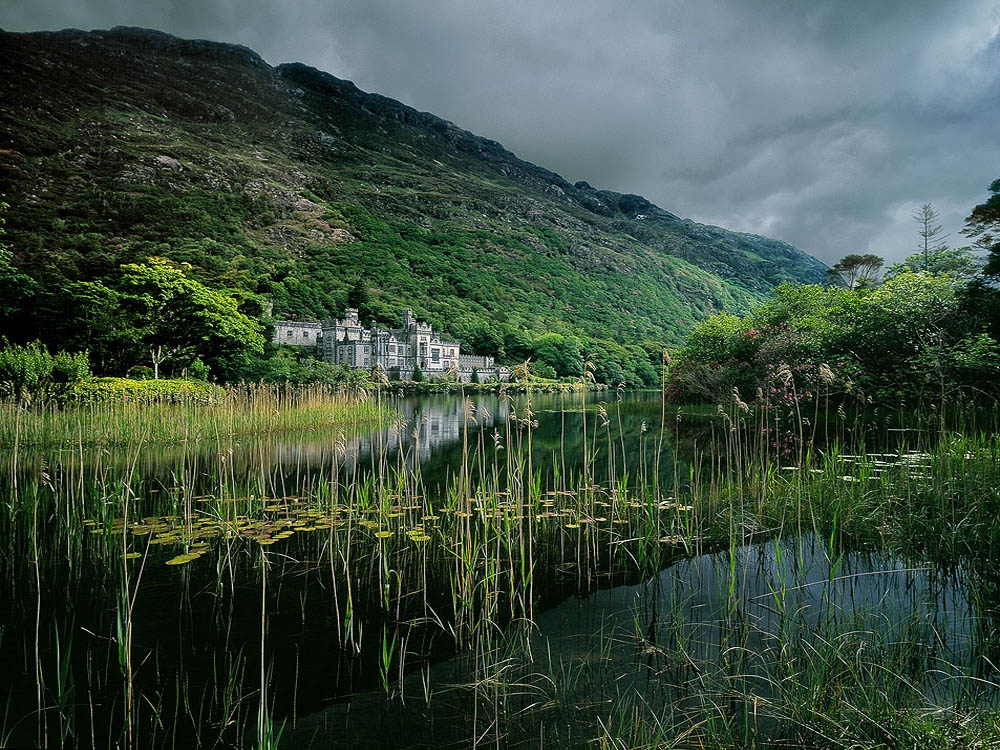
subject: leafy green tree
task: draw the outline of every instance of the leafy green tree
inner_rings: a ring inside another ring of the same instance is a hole
[[[986,250],[988,254],[983,272],[988,276],[1000,277],[1000,179],[996,179],[989,187],[990,194],[987,200],[975,207],[965,221],[963,233],[973,239],[976,247]]]
[[[33,298],[37,286],[33,279],[18,271],[13,264],[13,257],[10,248],[1,240],[5,233],[4,227],[6,220],[4,215],[9,208],[7,203],[0,201],[0,328],[13,334],[15,328],[25,328],[18,324],[19,315],[23,313],[27,305],[28,300]]]
[[[350,387],[361,382],[366,376],[363,370],[355,370],[318,359],[301,347],[279,346],[268,344],[263,357],[252,357],[248,363],[241,368],[240,375],[242,379],[255,382],[307,384],[312,383],[320,383]]]
[[[120,292],[99,282],[77,282],[66,287],[65,292],[69,300],[68,304],[69,316],[76,324],[63,335],[71,348],[80,348],[88,351],[96,373],[100,375],[122,374],[145,358],[145,348],[141,340],[141,332],[135,328],[136,322],[135,316],[127,309]]]
[[[537,338],[532,345],[537,365],[546,365],[559,377],[576,377],[583,374],[583,357],[580,351],[579,342],[574,338],[555,333],[547,333]]]
[[[1000,341],[1000,295],[997,288],[985,277],[980,277],[972,280],[964,290],[961,300],[963,314],[966,319],[981,321],[986,331],[995,339]]]
[[[504,335],[504,342],[503,347],[507,357],[511,361],[521,362],[533,358],[535,354],[532,340],[526,331],[521,328],[507,328]]]
[[[868,286],[877,279],[877,275],[884,263],[884,259],[874,254],[869,253],[865,254],[848,254],[830,268],[830,274],[833,278],[838,279],[850,290],[860,286]]]
[[[358,310],[359,318],[363,322],[375,316],[373,314],[371,294],[369,290],[366,282],[363,278],[359,277],[347,294],[347,306]]]
[[[908,256],[904,261],[892,264],[886,273],[886,277],[893,277],[902,273],[924,271],[937,275],[947,275],[962,280],[971,280],[980,269],[981,264],[970,247],[944,248],[932,250],[925,254],[921,252]]]
[[[494,324],[489,322],[481,322],[474,326],[466,338],[466,343],[472,352],[483,355],[492,356],[501,361],[505,357],[504,338],[502,330]]]
[[[0,349],[0,389],[8,396],[20,401],[58,399],[66,396],[75,384],[89,377],[90,373],[86,354],[59,352],[53,355],[37,341],[25,345],[9,344]]]
[[[638,380],[636,384],[639,387],[643,387],[656,386],[659,381],[659,374],[653,363],[646,357],[639,356],[635,361],[635,374]]]
[[[151,257],[144,263],[122,265],[121,296],[124,304],[134,316],[134,328],[147,348],[156,379],[163,363],[168,362],[176,368],[185,368],[198,356],[207,362],[232,360],[263,351],[264,341],[261,324],[240,312],[238,302],[226,293],[208,288],[187,276],[190,266],[159,257]]]
[[[952,275],[902,272],[874,288],[853,292],[840,288],[782,285],[773,299],[752,309],[746,318],[718,315],[697,326],[675,359],[670,374],[670,394],[674,399],[701,400],[718,403],[730,399],[734,387],[747,399],[760,389],[767,394],[769,376],[780,370],[791,374],[800,395],[820,389],[829,394],[831,381],[818,383],[819,372],[835,379],[841,391],[862,391],[868,396],[883,400],[931,395],[937,398],[953,388],[972,388],[979,391],[996,391],[1000,384],[996,340],[984,317],[969,314],[967,287]]]

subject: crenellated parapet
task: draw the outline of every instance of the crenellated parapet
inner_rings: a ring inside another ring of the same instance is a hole
[[[381,369],[390,379],[411,380],[418,368],[427,377],[448,375],[468,381],[474,377],[481,380],[492,378],[503,379],[506,369],[496,367],[492,358],[461,354],[460,343],[447,340],[428,323],[417,320],[410,308],[403,310],[401,328],[387,329],[379,328],[372,320],[367,327],[361,322],[357,308],[348,308],[342,318],[328,319],[321,323],[286,321],[275,324],[275,344],[315,347],[323,360],[354,369]]]

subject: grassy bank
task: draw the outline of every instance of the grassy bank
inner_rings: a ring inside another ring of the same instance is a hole
[[[379,399],[362,394],[347,394],[326,386],[287,386],[247,385],[224,388],[194,381],[131,381],[120,379],[97,379],[79,385],[75,400],[26,408],[21,403],[0,403],[0,448],[39,446],[86,447],[101,446],[123,448],[254,435],[342,430],[353,426],[388,422],[389,414]]]

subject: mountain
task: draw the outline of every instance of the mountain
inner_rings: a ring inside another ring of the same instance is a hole
[[[193,265],[190,273],[205,284],[269,300],[274,317],[329,317],[352,305],[385,324],[396,324],[403,307],[461,340],[465,348],[514,358],[530,353],[545,332],[574,340],[605,367],[607,378],[649,379],[649,365],[663,345],[677,345],[694,323],[717,311],[743,312],[780,282],[821,282],[825,266],[789,244],[684,220],[638,196],[595,189],[519,159],[497,142],[299,63],[270,66],[250,49],[230,44],[184,40],[151,30],[117,27],[111,30],[0,34],[0,193],[8,204],[5,241],[31,298],[5,320],[8,338],[39,338],[61,348],[101,346],[80,282],[114,280],[121,265],[160,255]]]

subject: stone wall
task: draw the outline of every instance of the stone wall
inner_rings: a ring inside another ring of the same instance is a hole
[[[313,347],[319,346],[322,342],[322,325],[317,322],[283,321],[274,324],[274,335],[273,344],[285,344],[298,346]]]

